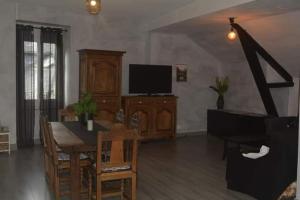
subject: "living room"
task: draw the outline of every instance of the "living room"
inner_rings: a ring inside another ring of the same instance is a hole
[[[247,0],[217,1],[181,0],[151,1],[101,1],[101,11],[97,14],[91,14],[86,10],[86,1],[48,1],[44,0],[8,1],[1,0],[0,12],[0,33],[1,95],[0,99],[1,125],[9,128],[12,157],[18,151],[23,151],[17,149],[17,97],[15,91],[17,87],[16,76],[16,24],[24,24],[39,27],[43,26],[56,27],[66,30],[63,34],[64,45],[65,83],[64,87],[65,93],[64,106],[78,102],[80,69],[78,49],[90,49],[120,51],[126,51],[122,58],[121,96],[129,95],[129,64],[140,64],[167,65],[172,66],[172,95],[177,97],[176,137],[178,141],[186,139],[188,144],[196,145],[193,140],[199,142],[199,148],[205,152],[207,148],[215,152],[204,156],[207,163],[211,159],[216,162],[214,166],[204,165],[204,169],[212,166],[224,172],[216,172],[222,176],[218,187],[222,191],[216,190],[221,194],[210,196],[209,192],[203,196],[191,196],[179,193],[177,197],[163,194],[157,196],[147,189],[142,190],[141,198],[166,199],[252,199],[239,193],[232,192],[226,189],[225,175],[226,161],[222,161],[222,142],[210,137],[207,143],[196,137],[206,137],[207,127],[207,109],[216,109],[217,94],[209,87],[215,84],[216,77],[229,77],[229,88],[224,97],[225,103],[225,109],[242,111],[262,114],[266,114],[266,110],[239,39],[230,42],[226,37],[231,28],[228,17],[236,17],[235,22],[239,24],[274,57],[293,78],[296,87],[299,76],[299,67],[298,51],[300,30],[296,20],[299,16],[300,3],[294,0],[286,1],[277,0],[273,1],[267,0],[255,1]],[[285,89],[277,89],[272,93],[278,112],[280,116],[298,116],[298,98],[297,87]],[[165,140],[146,143],[143,151],[150,151],[149,145],[167,150],[168,145],[171,149],[176,147],[169,144],[163,146]],[[178,65],[183,65],[187,71],[186,81],[177,81],[177,69]],[[268,81],[279,79],[274,72],[264,68]],[[212,184],[208,179],[202,187],[208,189]],[[182,153],[188,153],[187,146],[182,145]],[[39,142],[39,134],[35,132],[34,141]],[[189,150],[204,154],[195,149],[198,146],[194,146]],[[7,161],[8,157],[1,157],[1,163]],[[196,164],[201,172],[201,165],[198,159]],[[151,178],[148,182],[143,184],[151,187]],[[179,184],[172,187],[180,187],[180,180],[173,181]],[[5,196],[0,199],[19,199]],[[211,146],[205,146],[211,142],[216,143]],[[38,197],[27,197],[27,199],[34,199]],[[140,185],[145,178],[140,179]],[[1,181],[1,185],[7,184]]]

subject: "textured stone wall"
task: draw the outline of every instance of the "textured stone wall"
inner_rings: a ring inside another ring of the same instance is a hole
[[[152,64],[164,64],[168,65],[181,64],[186,64],[188,69],[187,78],[187,82],[176,82],[176,70],[173,66],[173,93],[179,97],[178,102],[178,106],[177,127],[178,133],[187,132],[197,132],[206,130],[206,112],[208,108],[215,108],[215,106],[217,95],[208,87],[214,83],[215,77],[222,75],[222,68],[221,70],[222,63],[204,49],[195,44],[192,40],[184,35],[153,33],[151,36],[151,48],[150,55]]]

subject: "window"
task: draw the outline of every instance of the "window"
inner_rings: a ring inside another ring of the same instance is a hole
[[[39,72],[41,67],[38,59],[41,52],[38,46],[38,42],[33,43],[25,41],[24,43],[25,77],[25,99],[30,100],[39,100],[39,85],[40,81]],[[43,86],[44,90],[43,99],[55,99],[56,97],[56,57],[56,44],[47,43],[43,43],[43,67],[44,65],[43,74]],[[32,64],[34,65],[34,69],[32,71]]]
[[[35,43],[25,41],[24,44],[24,51],[25,79],[25,99],[28,100],[33,99],[37,100],[38,98],[38,84],[35,83],[38,83],[38,55],[37,42],[33,42]],[[34,65],[34,69],[32,71],[32,64]]]
[[[43,98],[46,99],[55,99],[56,97],[56,66],[55,62],[56,58],[56,46],[55,44],[45,43],[43,45],[43,50],[44,58],[43,63],[44,67],[43,72],[43,85],[44,91]]]

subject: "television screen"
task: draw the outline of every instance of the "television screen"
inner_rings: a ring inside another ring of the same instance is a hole
[[[134,64],[130,64],[129,67],[129,93],[144,94],[149,94],[168,93],[172,93],[172,66],[162,65],[148,65]]]

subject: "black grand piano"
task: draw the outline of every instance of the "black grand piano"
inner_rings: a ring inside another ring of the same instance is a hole
[[[265,120],[271,116],[266,115],[247,112],[230,110],[219,110],[211,109],[207,111],[207,133],[219,137],[224,140],[224,148],[223,159],[225,159],[227,152],[229,142],[237,144],[237,145],[246,144],[257,146],[265,143],[268,138],[266,134],[266,129]]]

